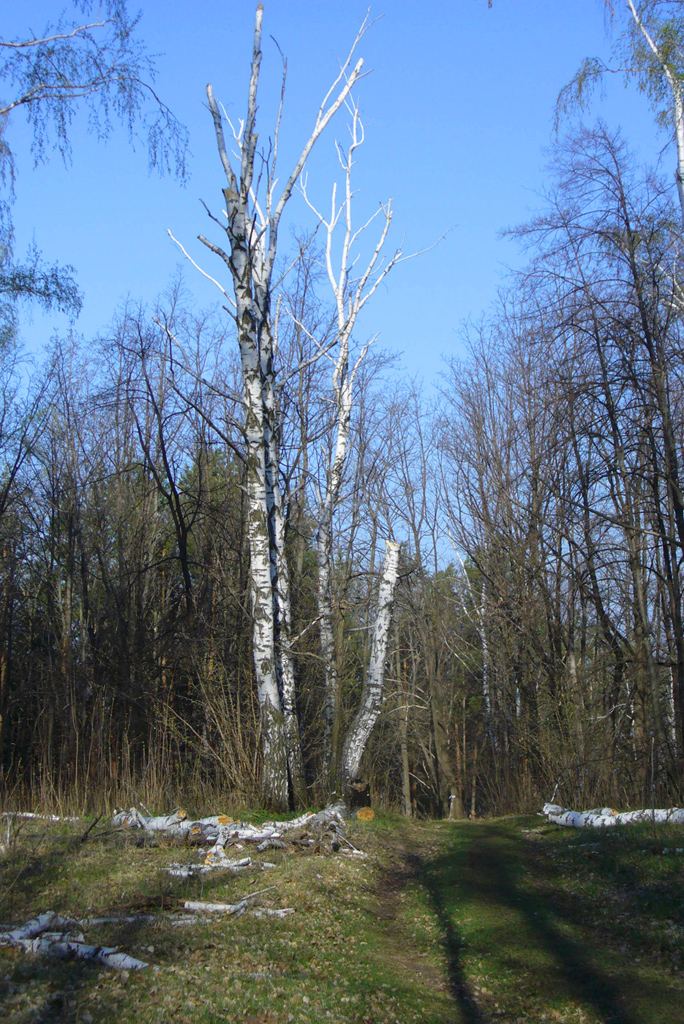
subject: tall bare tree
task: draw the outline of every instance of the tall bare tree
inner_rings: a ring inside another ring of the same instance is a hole
[[[277,406],[273,297],[278,235],[283,213],[316,142],[361,76],[363,60],[352,67],[352,57],[368,21],[363,23],[351,49],[320,106],[312,130],[278,197],[276,170],[286,73],[270,153],[257,153],[257,98],[262,55],[261,47],[263,4],[259,3],[256,12],[252,61],[245,120],[231,128],[239,166],[234,170],[224,133],[224,119],[210,84],[206,89],[219,155],[226,180],[223,217],[210,216],[226,235],[226,249],[201,235],[200,240],[223,261],[229,272],[232,294],[219,285],[232,308],[237,330],[243,381],[249,521],[250,565],[254,630],[254,659],[262,722],[264,795],[275,806],[288,806],[288,786],[299,803],[304,799],[304,779],[295,700],[295,673],[292,647],[289,572],[284,548],[285,530],[279,471],[279,429]]]
[[[325,264],[336,311],[336,334],[332,343],[338,350],[333,364],[332,383],[333,400],[331,421],[322,459],[324,479],[317,488],[317,524],[316,543],[318,574],[317,592],[320,644],[325,677],[323,757],[323,773],[334,778],[337,773],[337,750],[332,749],[335,720],[340,716],[340,698],[337,678],[332,588],[333,552],[333,521],[339,502],[346,468],[357,374],[375,338],[363,345],[353,361],[350,355],[353,335],[360,312],[395,265],[408,258],[399,247],[388,259],[383,254],[392,220],[392,199],[383,205],[361,226],[354,230],[352,173],[357,151],[364,141],[365,133],[358,105],[352,97],[348,97],[346,105],[351,115],[350,141],[346,150],[337,142],[337,151],[344,177],[342,198],[338,203],[336,183],[333,188],[330,213],[326,219],[308,199],[305,181],[302,187],[304,196],[325,231]],[[363,270],[355,270],[359,258],[357,248],[361,235],[377,216],[381,218],[382,226],[370,259]],[[340,223],[342,239],[337,252],[335,243]],[[318,351],[327,353],[323,345],[317,342]]]

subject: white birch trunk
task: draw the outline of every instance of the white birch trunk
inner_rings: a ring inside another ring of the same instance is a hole
[[[358,776],[364,750],[381,710],[384,694],[384,670],[387,651],[399,562],[400,544],[386,540],[386,551],[378,597],[377,613],[372,642],[370,662],[363,693],[362,703],[348,731],[342,751],[341,766],[344,777],[348,781]]]
[[[338,687],[335,646],[333,628],[333,615],[331,591],[332,553],[332,536],[330,523],[320,519],[316,540],[318,576],[317,581],[317,608],[319,620],[319,637],[324,676],[324,723],[322,761],[323,776],[327,779],[329,775],[333,758],[332,742],[337,711],[337,693]]]
[[[491,692],[489,671],[490,659],[486,619],[487,605],[487,578],[482,574],[480,598],[479,606],[476,601],[472,584],[462,557],[453,539],[452,545],[459,560],[463,571],[463,578],[468,588],[474,613],[474,618],[470,613],[465,602],[462,603],[463,612],[476,628],[480,641],[482,657],[482,688],[484,708],[485,731],[492,746],[493,751],[496,752],[496,737],[493,729]]]
[[[391,199],[378,210],[363,227],[354,231],[352,217],[353,189],[351,179],[355,150],[363,144],[365,133],[357,105],[351,99],[346,102],[353,116],[350,128],[351,141],[345,153],[338,144],[338,156],[344,172],[344,198],[337,206],[337,185],[333,188],[331,210],[328,220],[310,204],[304,185],[301,193],[326,230],[326,269],[335,301],[337,320],[336,340],[339,348],[332,379],[335,412],[332,456],[327,463],[325,484],[319,500],[317,537],[317,593],[320,643],[324,674],[324,728],[322,767],[324,779],[337,774],[336,754],[332,748],[335,721],[339,713],[338,687],[332,605],[332,575],[333,519],[340,498],[349,442],[355,376],[370,346],[365,346],[351,369],[349,364],[350,342],[360,311],[395,264],[405,258],[399,248],[383,267],[381,257],[392,220]],[[385,219],[379,237],[366,268],[354,279],[351,274],[356,261],[353,250],[360,235],[378,213]],[[340,252],[336,263],[333,253],[333,242],[340,220],[344,226]]]
[[[675,174],[683,225],[684,227],[684,102],[681,85],[670,65],[666,61],[660,48],[647,29],[635,6],[633,0],[627,0],[633,19],[660,67],[672,94],[674,123],[677,154],[677,164]]]
[[[280,672],[280,681],[288,770],[295,806],[306,805],[306,790],[300,733],[296,704],[296,685],[295,662],[292,646],[292,618],[289,568],[285,554],[285,527],[280,487],[277,475],[277,435],[275,429],[270,432],[272,453],[273,479],[269,497],[272,507],[276,562],[274,587],[276,602],[276,651]],[[273,391],[271,379],[269,390]]]
[[[477,614],[478,621],[477,628],[480,639],[482,658],[482,687],[484,707],[485,730],[494,751],[496,751],[496,738],[492,723],[492,711],[489,669],[490,659],[486,618],[487,593],[486,584],[486,579],[483,575],[481,590],[481,602]]]
[[[248,526],[250,555],[250,582],[253,622],[253,651],[258,697],[261,715],[264,793],[274,806],[286,807],[288,803],[287,768],[287,747],[279,688],[276,655],[276,605],[274,599],[275,578],[277,574],[277,559],[273,524],[271,520],[273,501],[267,481],[266,448],[264,444],[264,420],[262,380],[260,371],[259,342],[251,302],[238,302],[238,328],[244,386],[247,457]],[[240,289],[235,289],[238,300]]]
[[[322,762],[324,776],[328,778],[333,762],[332,738],[335,718],[339,712],[337,696],[338,690],[333,624],[331,581],[333,536],[332,531],[333,515],[339,499],[346,459],[351,418],[353,377],[348,372],[348,333],[343,330],[340,340],[340,351],[334,378],[334,386],[337,408],[336,434],[333,460],[327,475],[325,496],[320,510],[317,537],[317,563],[318,569],[317,592],[320,642],[325,676],[323,757]]]
[[[675,124],[677,155],[677,166],[675,174],[679,200],[682,216],[682,222],[684,227],[684,104],[681,87],[677,81],[673,79],[672,86],[674,102]]]
[[[262,3],[257,5],[246,120],[234,132],[240,166],[236,175],[225,142],[222,117],[210,86],[206,87],[219,154],[228,185],[224,189],[225,221],[213,218],[225,230],[229,244],[229,253],[200,235],[201,241],[224,261],[233,280],[234,300],[218,285],[234,307],[240,350],[244,392],[249,541],[254,664],[261,719],[264,798],[275,807],[288,806],[288,772],[296,800],[304,799],[304,778],[295,704],[295,676],[290,637],[291,620],[289,578],[284,550],[283,510],[279,486],[278,431],[271,304],[272,278],[280,218],[316,141],[347,96],[361,73],[362,60],[351,70],[351,56],[367,25],[365,20],[346,60],[320,107],[315,125],[278,199],[274,199],[280,118],[278,114],[270,161],[263,165],[264,174],[255,173],[257,96],[261,59]],[[261,182],[265,190],[261,205],[257,194]]]

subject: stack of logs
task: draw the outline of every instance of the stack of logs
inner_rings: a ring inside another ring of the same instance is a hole
[[[226,851],[230,849],[241,850],[248,846],[261,853],[271,849],[286,849],[320,853],[339,853],[364,859],[365,854],[354,846],[346,836],[345,820],[346,806],[340,803],[329,805],[318,813],[308,812],[291,821],[267,822],[260,826],[245,822],[234,821],[226,816],[218,815],[192,820],[182,810],[170,815],[158,816],[144,815],[136,808],[117,812],[113,819],[113,826],[141,830],[148,833],[159,833],[193,844],[211,844],[208,850],[198,852],[203,862],[196,865],[172,865],[169,872],[181,878],[217,869],[227,869],[235,873],[252,867],[251,857],[230,858]]]

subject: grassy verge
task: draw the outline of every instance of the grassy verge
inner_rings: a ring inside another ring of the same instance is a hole
[[[161,912],[155,923],[104,925],[86,930],[87,939],[112,946],[157,965],[160,970],[122,975],[101,967],[39,959],[0,947],[0,1018],[14,1024],[33,1022],[186,1021],[196,1024],[234,1020],[265,1024],[330,1020],[345,1024],[441,1024],[479,1021],[656,1024],[684,1023],[684,980],[679,970],[684,949],[684,857],[662,849],[684,847],[684,830],[631,828],[607,833],[565,831],[527,818],[475,823],[414,823],[379,817],[373,823],[352,825],[351,839],[369,853],[367,861],[270,850],[261,857],[276,866],[236,877],[218,874],[188,881],[173,879],[163,871],[171,862],[196,861],[196,851],[163,840],[153,846],[137,846],[134,837],[117,834],[79,842],[84,827],[25,822],[0,864],[0,922],[16,924],[49,909],[77,918]],[[276,887],[258,899],[262,906],[296,908],[296,913],[286,919],[239,917],[173,926],[165,912],[179,910],[185,898],[232,902],[264,885]]]
[[[104,925],[85,930],[88,941],[120,946],[123,951],[159,966],[159,970],[121,975],[103,968],[76,963],[41,960],[7,947],[0,948],[0,1018],[15,1024],[39,1020],[92,1022],[135,1021],[141,1024],[169,1020],[202,1024],[218,1021],[282,1022],[332,1020],[342,1022],[431,1020],[435,1002],[447,1013],[452,1002],[447,991],[425,993],[421,978],[386,956],[394,913],[389,913],[384,889],[386,872],[394,870],[394,829],[382,821],[369,827],[360,823],[352,827],[351,838],[370,852],[367,861],[273,850],[254,856],[258,868],[237,877],[219,873],[186,881],[171,878],[163,870],[172,862],[196,862],[198,851],[162,839],[154,846],[136,846],[136,836],[115,835],[78,841],[84,827],[23,823],[12,849],[0,862],[0,923],[19,923],[49,909],[77,918],[178,911],[186,898],[235,903],[243,894],[273,885],[254,905],[297,908],[289,918],[219,917],[209,922],[175,926],[162,913],[156,923]],[[425,920],[414,925],[427,959],[441,956],[435,917],[425,910]],[[267,870],[260,866],[259,857],[276,865]]]

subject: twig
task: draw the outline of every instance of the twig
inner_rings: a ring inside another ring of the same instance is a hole
[[[80,838],[81,843],[85,842],[90,832],[101,819],[103,814],[99,814],[88,827],[85,831]]]
[[[264,893],[272,890],[278,887],[278,884],[259,890],[240,898],[240,902],[242,902]]]

